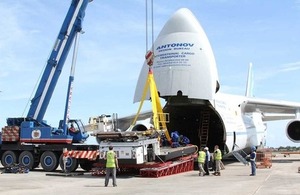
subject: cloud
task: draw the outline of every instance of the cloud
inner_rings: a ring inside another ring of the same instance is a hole
[[[254,77],[255,81],[261,82],[265,80],[269,80],[279,75],[279,74],[286,73],[298,70],[300,69],[300,61],[296,61],[298,62],[293,62],[280,65],[276,67],[277,66],[265,66],[263,69],[265,70],[260,69],[260,70],[255,72],[255,76]]]
[[[300,0],[295,0],[294,3],[296,9],[299,10],[300,10]]]
[[[282,66],[282,70],[281,68],[280,72],[288,72],[298,70],[300,69],[300,61],[291,63],[283,64]]]

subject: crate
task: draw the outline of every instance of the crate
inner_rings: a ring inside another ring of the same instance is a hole
[[[259,168],[271,168],[272,166],[272,151],[269,149],[259,149],[258,151],[257,149],[256,156],[256,167]]]

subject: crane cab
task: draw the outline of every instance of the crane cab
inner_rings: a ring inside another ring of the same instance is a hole
[[[73,138],[72,142],[75,143],[81,143],[85,141],[89,136],[89,135],[85,129],[83,124],[81,120],[77,119],[70,119],[67,124],[67,128],[68,127],[66,131],[67,131],[66,134],[72,136]],[[62,130],[63,128],[63,120],[61,120],[59,126]]]

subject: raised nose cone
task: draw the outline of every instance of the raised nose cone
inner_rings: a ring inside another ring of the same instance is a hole
[[[189,98],[211,100],[214,96],[217,90],[218,77],[215,59],[210,44],[204,31],[199,23],[191,11],[185,8],[182,8],[177,11],[167,22],[161,31],[156,40],[153,47],[155,59],[154,57],[153,70],[156,84],[161,97],[175,96],[179,93]],[[140,74],[136,88],[134,99],[134,102],[140,101],[141,99],[149,67],[145,61]]]

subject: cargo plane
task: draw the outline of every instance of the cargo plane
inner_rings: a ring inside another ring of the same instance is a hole
[[[177,131],[181,134],[186,136],[190,139],[191,143],[200,146],[198,147],[207,146],[212,150],[217,144],[226,156],[235,151],[248,150],[253,146],[264,146],[266,135],[266,122],[270,121],[291,119],[286,126],[286,134],[289,139],[294,142],[300,142],[300,103],[294,102],[272,100],[255,98],[251,96],[251,67],[248,81],[247,94],[244,96],[240,96],[225,94],[219,91],[221,85],[219,82],[216,63],[210,43],[203,29],[197,19],[189,9],[185,8],[181,8],[173,14],[162,29],[154,43],[152,48],[154,55],[153,71],[159,95],[166,102],[163,108],[164,112],[169,114],[169,122],[167,126],[169,132]],[[143,89],[146,81],[149,67],[146,60],[142,67],[137,84],[134,97],[134,102],[141,101]],[[132,130],[144,130],[150,126],[150,120],[143,120],[142,123],[137,123]],[[129,123],[127,118],[118,120],[121,129],[128,128]],[[142,114],[143,118],[150,117],[151,112]]]

